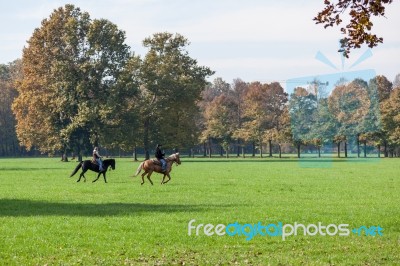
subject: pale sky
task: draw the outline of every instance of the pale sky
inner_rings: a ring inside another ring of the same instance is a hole
[[[42,20],[49,17],[54,9],[69,3],[89,13],[92,19],[99,18],[108,19],[126,32],[126,42],[136,54],[144,55],[146,51],[142,46],[142,40],[157,32],[170,32],[183,34],[191,43],[188,49],[190,56],[198,60],[198,64],[208,66],[217,73],[209,79],[220,77],[230,83],[237,77],[249,82],[256,81],[267,82],[278,81],[282,83],[289,79],[306,76],[333,74],[350,70],[350,66],[368,49],[364,47],[351,53],[350,59],[346,60],[343,69],[338,49],[338,41],[341,37],[339,28],[324,29],[322,25],[315,25],[312,19],[323,6],[323,0],[274,1],[270,0],[185,0],[72,0],[68,1],[56,0],[0,0],[0,63],[7,63],[22,57],[22,49],[36,28],[40,26]],[[353,71],[372,69],[378,74],[384,75],[392,82],[396,74],[400,73],[400,1],[396,1],[387,7],[386,16],[374,20],[374,30],[377,35],[384,38],[384,43],[372,49],[372,56],[351,69]],[[327,57],[338,69],[333,68],[315,58],[318,51]]]

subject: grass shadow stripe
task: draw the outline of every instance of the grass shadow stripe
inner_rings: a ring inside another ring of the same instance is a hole
[[[205,206],[199,205],[159,204],[129,203],[65,203],[29,200],[15,199],[0,199],[0,217],[13,217],[36,216],[107,216],[115,216],[130,215],[155,212],[162,213],[189,212],[209,211],[209,205]]]

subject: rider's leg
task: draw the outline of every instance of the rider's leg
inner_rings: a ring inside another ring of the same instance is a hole
[[[99,171],[103,171],[104,169],[103,168],[103,164],[101,160],[102,159],[96,159],[97,162],[99,166]]]
[[[162,171],[166,171],[166,163],[165,159],[161,159],[162,167]]]

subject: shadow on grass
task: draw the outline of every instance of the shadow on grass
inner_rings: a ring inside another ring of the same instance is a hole
[[[333,161],[332,158],[313,158],[315,159],[309,158],[292,159],[286,158],[263,158],[265,159],[260,158],[238,159],[223,159],[217,158],[215,159],[202,159],[197,161],[195,160],[183,161],[182,159],[182,163],[249,163],[258,162],[267,164],[270,163],[276,163],[297,162],[305,162],[326,163],[332,163],[351,162],[351,160],[349,160],[343,159],[343,160],[335,158]]]
[[[35,168],[29,167],[27,168],[22,166],[20,167],[0,167],[0,171],[34,171],[51,170],[56,170],[65,169],[63,168]]]
[[[220,209],[218,208],[232,207],[227,205],[200,205],[168,204],[154,204],[132,203],[102,203],[98,204],[92,203],[65,203],[27,200],[13,199],[0,199],[0,217],[50,216],[87,216],[91,217],[100,216],[113,216],[138,215],[145,213],[157,212],[162,213],[193,212],[206,211],[215,208]]]

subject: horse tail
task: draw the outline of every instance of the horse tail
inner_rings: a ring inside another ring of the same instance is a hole
[[[137,176],[141,171],[143,167],[144,162],[142,162],[139,166],[134,176]]]
[[[74,176],[82,166],[82,162],[80,162],[71,174],[70,177]]]

